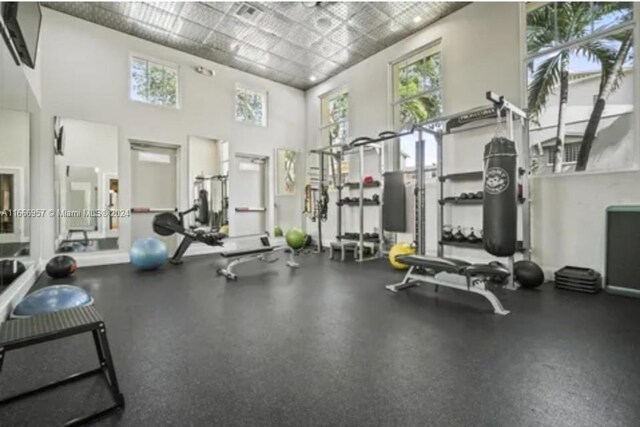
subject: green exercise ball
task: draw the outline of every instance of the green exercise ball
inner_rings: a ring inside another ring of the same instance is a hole
[[[285,238],[288,245],[293,249],[301,249],[304,245],[306,233],[299,228],[295,227],[287,231]]]
[[[276,226],[274,230],[274,236],[277,237],[282,237],[284,234],[282,228],[278,226]]]

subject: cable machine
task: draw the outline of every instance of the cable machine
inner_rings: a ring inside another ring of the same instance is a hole
[[[228,175],[212,175],[208,176],[202,175],[195,176],[193,187],[194,195],[197,204],[201,203],[202,198],[198,196],[204,191],[209,195],[207,203],[208,218],[206,218],[204,223],[199,220],[201,226],[205,226],[213,230],[218,230],[224,225],[228,225],[228,206],[229,202],[228,193]],[[215,191],[214,183],[219,183],[220,191]],[[219,196],[216,203],[214,196],[217,192]]]

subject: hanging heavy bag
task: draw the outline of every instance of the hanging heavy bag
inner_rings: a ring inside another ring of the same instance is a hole
[[[487,252],[495,256],[505,257],[513,255],[516,251],[517,229],[517,203],[516,199],[517,177],[516,173],[517,163],[517,154],[514,141],[501,137],[495,137],[485,146],[484,155],[483,232],[484,247]]]
[[[209,221],[209,211],[208,194],[207,190],[201,189],[199,192],[198,199],[197,222],[203,225],[207,225]]]

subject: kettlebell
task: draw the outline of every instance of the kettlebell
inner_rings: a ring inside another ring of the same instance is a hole
[[[460,227],[458,227],[456,232],[453,235],[453,240],[457,242],[463,242],[466,240],[466,236],[463,233]]]
[[[442,240],[445,241],[452,241],[453,239],[453,235],[452,226],[448,225],[444,225],[442,231]]]
[[[473,227],[471,227],[470,232],[467,236],[467,240],[471,243],[476,243],[480,241],[479,237],[476,235]]]

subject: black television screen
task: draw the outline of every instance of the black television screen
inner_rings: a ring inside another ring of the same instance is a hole
[[[22,62],[30,68],[34,68],[36,59],[42,17],[39,2],[7,2],[3,4],[3,18],[7,29],[20,58]]]

